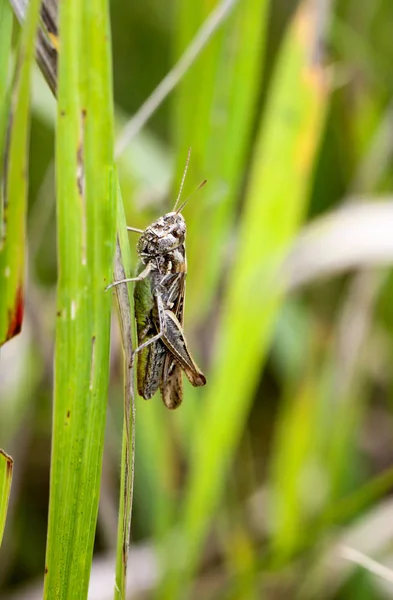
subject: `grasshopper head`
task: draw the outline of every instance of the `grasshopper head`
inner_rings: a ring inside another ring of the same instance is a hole
[[[177,212],[169,212],[147,227],[143,234],[142,234],[138,243],[138,252],[141,254],[154,256],[167,254],[185,243],[186,229],[186,224],[183,216]]]

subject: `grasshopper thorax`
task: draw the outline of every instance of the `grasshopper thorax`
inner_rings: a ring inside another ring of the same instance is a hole
[[[147,227],[145,231],[141,234],[137,247],[138,254],[142,257],[146,258],[169,254],[176,249],[183,245],[185,241],[186,231],[186,224],[183,216],[177,212],[169,212]]]

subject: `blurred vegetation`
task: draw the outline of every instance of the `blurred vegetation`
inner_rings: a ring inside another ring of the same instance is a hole
[[[118,174],[128,224],[143,228],[174,205],[189,145],[192,149],[184,196],[206,177],[209,184],[191,200],[184,212],[188,226],[188,271],[185,328],[190,348],[209,379],[207,387],[195,390],[184,380],[185,401],[177,412],[168,412],[157,397],[149,402],[136,398],[136,470],[129,572],[130,598],[152,598],[315,599],[393,599],[393,429],[392,410],[393,310],[392,249],[393,75],[392,4],[386,0],[325,0],[295,1],[240,0],[177,87],[118,159]],[[33,82],[27,225],[28,260],[23,332],[0,348],[0,446],[14,458],[13,482],[0,559],[0,597],[9,598],[42,598],[48,515],[57,283],[55,152],[56,103],[36,67]],[[217,2],[128,2],[111,1],[115,129],[117,134],[178,59]],[[123,418],[123,364],[119,328],[113,316],[109,392],[100,499],[89,599],[113,597]],[[20,33],[15,22],[13,48],[17,53]],[[130,233],[131,250],[137,241]]]

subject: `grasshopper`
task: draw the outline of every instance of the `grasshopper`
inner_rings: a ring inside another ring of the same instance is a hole
[[[189,151],[179,193],[173,210],[156,220],[144,230],[128,227],[127,229],[141,234],[137,246],[137,252],[140,260],[137,269],[137,276],[113,282],[107,289],[121,283],[135,282],[134,299],[138,345],[133,354],[138,356],[137,369],[137,382],[138,394],[145,399],[150,399],[159,388],[164,404],[170,409],[178,408],[182,401],[182,369],[193,386],[202,386],[206,384],[206,378],[196,364],[188,348],[183,329],[184,320],[185,286],[187,267],[185,246],[186,230],[185,220],[181,213],[189,198],[177,208],[180,198],[188,166],[190,155]],[[198,190],[206,183],[205,179],[198,187]]]

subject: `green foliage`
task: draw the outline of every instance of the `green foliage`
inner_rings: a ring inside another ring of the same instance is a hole
[[[1,547],[6,520],[10,493],[12,480],[13,463],[13,459],[0,449],[0,547]]]
[[[8,86],[9,72],[11,49],[12,27],[12,10],[10,4],[5,0],[0,1],[0,155],[2,156],[4,152],[9,105],[10,96]],[[4,229],[4,189],[2,184],[1,188],[0,205],[0,233],[1,247],[3,243]],[[1,181],[3,178],[3,163],[0,167],[0,173]]]
[[[8,66],[10,58],[12,26],[12,16],[9,9],[3,1],[0,6],[0,34],[2,39],[0,49],[0,76],[2,81],[0,91],[0,152],[4,157],[6,172],[0,167],[0,175],[2,179],[0,203],[0,277],[0,345],[20,332],[23,313],[26,231],[27,155],[29,126],[30,86],[30,75],[34,54],[34,43],[38,20],[39,0],[33,0],[29,5],[25,27],[23,31],[14,76],[12,102],[7,89]],[[6,149],[6,131],[8,136]]]
[[[103,0],[82,4],[71,0],[60,3],[59,30],[62,47],[59,59],[57,136],[56,150],[58,251],[57,325],[56,330],[54,415],[48,536],[45,573],[44,598],[74,598],[87,597],[99,497],[109,371],[108,367],[111,296],[104,291],[111,279],[114,254],[116,211],[116,189],[109,185],[109,174],[113,159],[113,113],[111,97],[110,44],[108,6]]]

